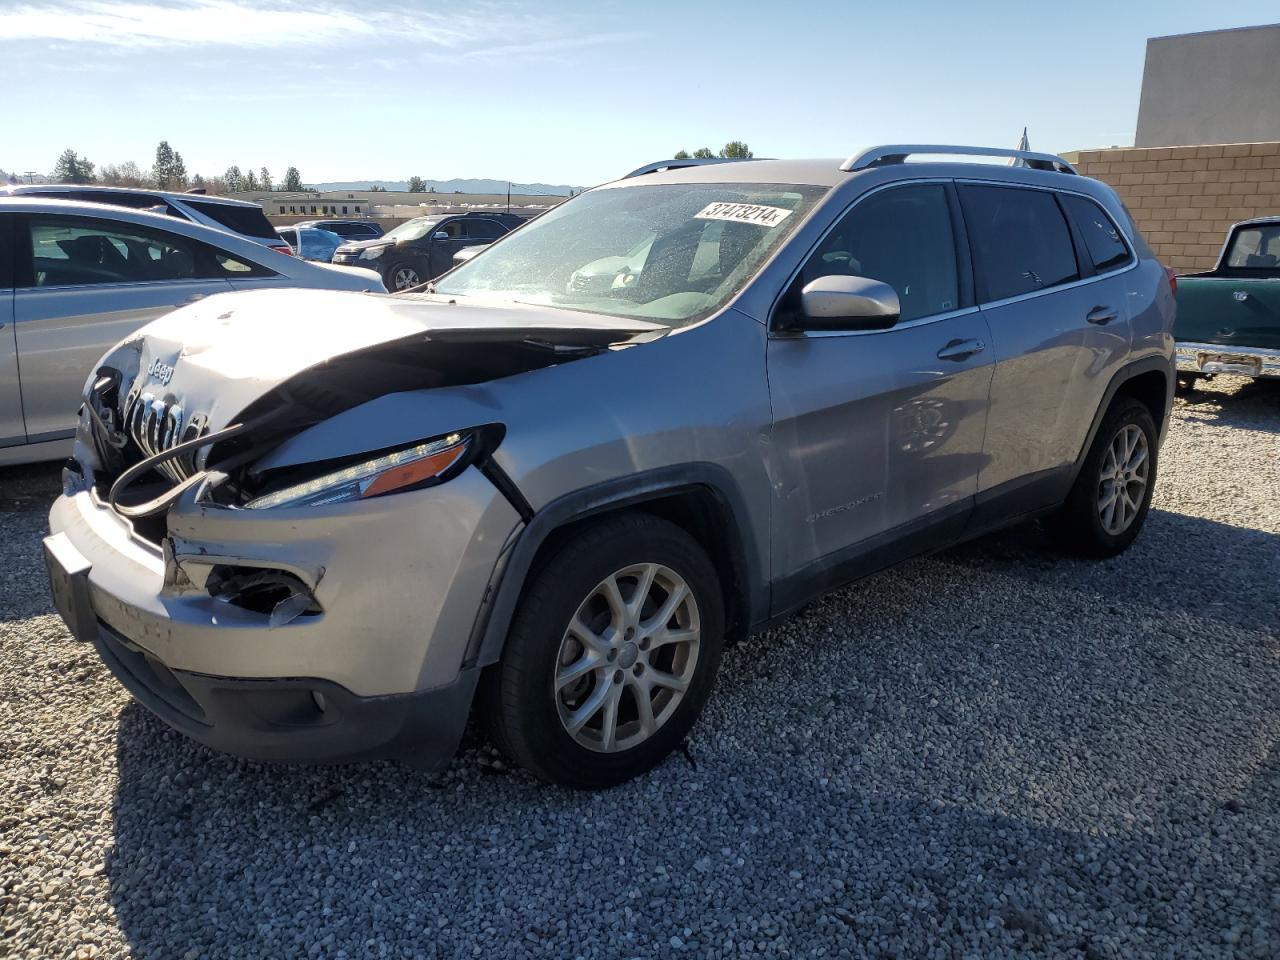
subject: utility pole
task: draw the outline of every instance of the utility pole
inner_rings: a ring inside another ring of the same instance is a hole
[[[507,198],[506,209],[507,214],[510,215],[511,195],[511,181],[508,184]]]

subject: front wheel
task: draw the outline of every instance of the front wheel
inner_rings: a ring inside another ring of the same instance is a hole
[[[1048,529],[1060,543],[1076,552],[1098,557],[1114,556],[1126,549],[1138,535],[1148,513],[1156,477],[1158,450],[1158,433],[1151,413],[1143,403],[1131,397],[1121,397],[1116,400],[1102,422],[1076,481],[1061,510],[1047,521]]]
[[[715,568],[697,542],[672,523],[644,514],[629,514],[597,522],[555,550],[535,573],[517,610],[502,658],[486,678],[485,715],[494,740],[508,757],[547,781],[577,788],[600,789],[629,780],[656,765],[683,740],[699,715],[711,691],[720,656],[724,627],[723,601]]]
[[[387,286],[393,292],[400,292],[419,285],[423,282],[423,276],[420,270],[413,264],[409,262],[400,262],[389,268],[387,272]]]

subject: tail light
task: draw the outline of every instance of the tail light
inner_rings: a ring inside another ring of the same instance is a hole
[[[1172,293],[1176,296],[1177,288],[1177,276],[1172,267],[1165,266],[1165,270],[1170,287]]]
[[[291,246],[287,244],[271,244],[273,245],[268,245],[270,249],[288,256],[293,256],[294,252]]]

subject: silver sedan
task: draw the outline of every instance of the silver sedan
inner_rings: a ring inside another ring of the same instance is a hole
[[[107,348],[160,315],[210,295],[245,289],[287,287],[386,292],[378,273],[370,270],[312,263],[279,253],[239,236],[157,214],[92,203],[0,197],[0,464],[31,462],[63,456],[70,452],[83,384]]]

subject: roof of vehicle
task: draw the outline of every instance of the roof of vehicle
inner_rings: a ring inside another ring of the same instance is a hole
[[[0,195],[17,196],[55,192],[91,191],[96,192],[154,196],[167,200],[175,200],[185,202],[210,203],[231,206],[260,208],[258,204],[247,201],[217,196],[160,190],[143,187],[120,187],[89,184],[12,184],[0,188]]]
[[[770,183],[838,187],[863,172],[873,170],[909,170],[912,177],[971,177],[1064,185],[1069,180],[1077,184],[1088,179],[1078,175],[1070,165],[1055,155],[995,148],[937,145],[887,145],[868,149],[846,159],[800,159],[796,160],[711,158],[704,160],[659,161],[640,168],[609,186],[637,183]],[[1006,163],[959,160],[934,160],[906,161],[912,156],[1019,158],[1029,166],[1010,166]]]
[[[234,233],[209,227],[183,219],[130,207],[76,200],[65,200],[42,197],[0,195],[0,213],[38,213],[91,216],[100,219],[109,219],[188,236],[216,245],[231,252],[258,257],[285,257],[287,261],[293,259],[247,237]]]

